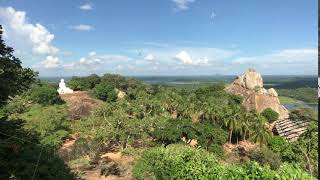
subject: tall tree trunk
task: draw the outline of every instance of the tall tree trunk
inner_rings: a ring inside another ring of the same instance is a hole
[[[233,129],[230,129],[229,136],[229,142],[231,145],[231,141]]]
[[[245,129],[244,134],[243,140],[245,141],[246,139],[246,131]]]

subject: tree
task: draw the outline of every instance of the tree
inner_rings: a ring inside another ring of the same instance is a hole
[[[86,77],[72,77],[72,78],[68,83],[69,86],[74,90],[88,90],[92,89],[98,84],[102,81],[101,80],[99,76],[95,74],[92,74]]]
[[[117,95],[114,87],[110,85],[101,83],[101,84],[96,85],[96,86],[93,90],[93,92],[94,96],[101,100],[109,102],[113,102],[117,99]]]
[[[255,118],[251,128],[255,129],[252,132],[251,138],[255,143],[259,143],[261,145],[266,144],[269,140],[271,138],[271,134],[270,133],[266,127],[265,124],[266,120],[265,117],[259,114],[255,114],[254,118]]]
[[[14,50],[10,47],[6,46],[3,39],[2,38],[2,34],[3,32],[1,24],[0,27],[0,93],[0,106],[4,104],[9,97],[20,93],[29,88],[32,83],[35,82],[35,77],[39,74],[33,71],[29,68],[24,68],[21,66],[21,62],[18,58],[13,55]]]
[[[241,109],[239,107],[235,106],[230,109],[228,115],[228,116],[225,120],[225,125],[227,128],[229,132],[229,143],[231,143],[232,137],[233,134],[235,130],[240,130],[241,114]]]
[[[265,117],[268,121],[270,123],[271,123],[278,119],[279,118],[279,114],[277,112],[270,108],[268,108],[264,109],[261,113],[261,115]]]
[[[56,89],[52,87],[47,84],[40,84],[38,85],[34,85],[30,90],[30,99],[36,103],[43,104],[41,105],[46,105],[61,104],[65,102],[60,98],[60,97]]]

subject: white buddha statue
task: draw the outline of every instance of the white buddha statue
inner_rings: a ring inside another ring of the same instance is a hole
[[[66,86],[64,80],[65,79],[61,79],[60,83],[59,84],[59,89],[57,90],[59,94],[62,94],[73,93],[73,90],[67,87]]]

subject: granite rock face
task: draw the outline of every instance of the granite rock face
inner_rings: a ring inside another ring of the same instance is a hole
[[[230,93],[242,96],[243,98],[243,104],[247,111],[255,110],[258,112],[262,112],[265,108],[270,108],[279,113],[279,119],[285,119],[289,117],[289,112],[284,106],[280,104],[277,93],[275,89],[271,88],[267,90],[263,88],[263,80],[260,73],[257,72],[253,69],[249,69],[246,73],[237,77],[234,82],[227,86],[225,90]]]
[[[238,76],[234,83],[251,90],[261,88],[263,87],[263,80],[260,73],[257,72],[253,69],[249,69],[244,75]]]

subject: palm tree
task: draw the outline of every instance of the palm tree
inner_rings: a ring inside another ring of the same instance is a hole
[[[243,140],[246,140],[246,136],[251,133],[250,128],[250,121],[249,121],[251,118],[250,114],[246,112],[242,115],[243,117],[241,118],[240,129],[240,134],[243,138]]]
[[[238,130],[239,128],[239,123],[238,119],[240,114],[239,111],[238,112],[236,108],[232,109],[231,110],[229,116],[226,118],[224,122],[225,122],[225,126],[228,128],[229,132],[229,143],[231,143],[232,135],[234,130]]]
[[[262,145],[267,143],[271,136],[270,132],[268,130],[265,126],[266,119],[261,115],[256,113],[254,116],[255,117],[252,126],[252,134],[251,139],[256,143],[260,143],[258,144]]]

